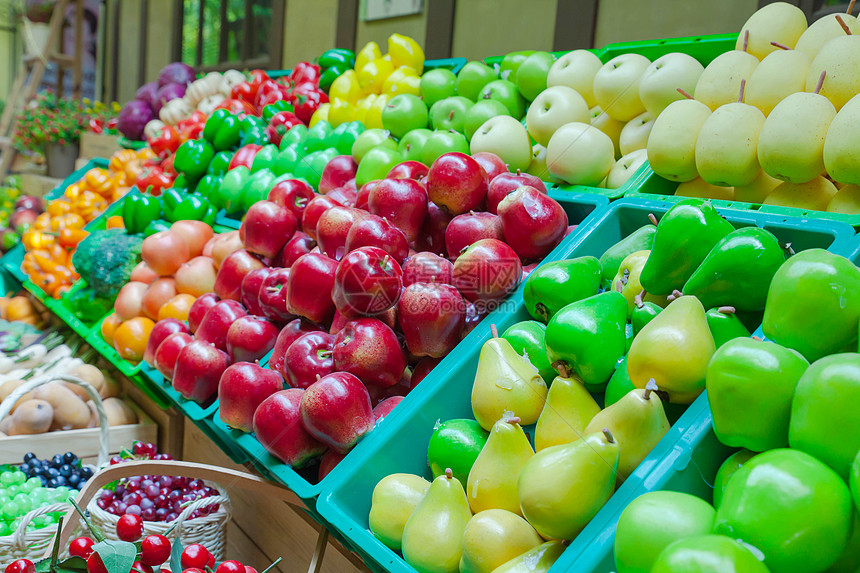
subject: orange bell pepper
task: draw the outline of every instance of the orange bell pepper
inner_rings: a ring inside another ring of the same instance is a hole
[[[59,245],[66,248],[73,249],[85,238],[89,235],[89,232],[79,228],[63,228],[59,234]]]
[[[107,229],[124,229],[124,225],[123,220],[121,216],[112,216],[108,218],[107,217],[106,226]]]

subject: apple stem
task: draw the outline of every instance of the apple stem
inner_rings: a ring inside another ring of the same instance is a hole
[[[634,297],[634,303],[636,307],[641,309],[643,306],[643,297],[647,294],[645,290],[644,289]]]
[[[791,50],[793,49],[784,44],[778,42],[772,41],[770,44],[782,50]]]
[[[754,340],[760,341],[764,341],[763,340],[761,337],[754,335],[750,337]]]
[[[521,175],[521,170],[518,168],[516,171],[516,175],[519,176]]]
[[[724,314],[731,315],[736,313],[736,311],[735,307],[731,306],[722,306],[718,308],[718,312],[722,314]]]
[[[445,471],[446,478],[450,480],[451,479],[453,479],[453,472],[451,468],[446,468]]]
[[[545,322],[548,322],[550,317],[549,316],[548,308],[542,303],[537,303],[535,310]]]
[[[655,379],[651,378],[646,385],[644,396],[644,400],[650,400],[651,393],[657,391],[658,389]]]
[[[687,99],[694,99],[694,97],[689,93],[683,89],[681,88],[677,88],[676,92],[677,91]]]
[[[319,381],[321,379],[321,375],[320,374],[316,374],[316,381]]]
[[[823,83],[825,79],[826,75],[826,70],[823,70],[820,75],[816,88],[814,92],[816,94],[820,94],[820,92],[823,87]]]
[[[783,248],[788,252],[790,256],[792,256],[796,254],[792,247],[791,244],[793,243],[789,242],[785,244]]]
[[[552,364],[552,365],[558,372],[561,377],[565,378],[569,378],[571,375],[570,369],[566,362],[562,361],[558,361]]]
[[[610,445],[615,443],[615,439],[614,437],[608,428],[603,428],[602,432]]]
[[[740,85],[739,95],[738,99],[738,103],[743,103],[745,88],[746,83],[746,79],[742,79]]]
[[[453,119],[454,114],[454,110],[451,110],[448,117],[449,120]]]
[[[848,7],[846,11],[846,14],[850,15],[852,14],[855,3],[856,0],[850,0]]]
[[[619,280],[617,284],[616,282],[616,286],[615,290],[619,293],[621,293],[623,292],[623,288],[624,286],[621,280]]]
[[[329,350],[325,350],[323,351],[318,353],[318,357],[322,358],[326,358],[330,357],[333,353],[333,351]]]
[[[745,30],[744,33],[744,39],[742,47],[742,51],[746,52],[748,51],[749,35],[749,30]]]
[[[490,329],[491,329],[491,333],[493,338],[499,338],[499,336],[497,328],[495,324],[491,324]]]
[[[846,35],[852,35],[850,29],[844,21],[841,16],[842,15],[837,15],[835,18],[842,28]]]
[[[656,226],[658,225],[658,221],[656,217],[653,213],[649,213],[648,216],[649,221],[654,225]]]

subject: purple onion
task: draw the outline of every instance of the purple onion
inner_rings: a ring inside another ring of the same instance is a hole
[[[158,77],[158,82],[159,86],[164,86],[171,83],[175,83],[186,86],[195,80],[196,74],[192,67],[180,62],[174,62],[165,66],[161,71]]]
[[[143,131],[146,124],[155,117],[152,108],[147,102],[135,99],[125,104],[120,112],[118,119],[118,129],[125,137],[131,140],[143,140]]]
[[[169,83],[158,89],[153,107],[154,112],[158,114],[164,104],[174,99],[181,98],[185,95],[186,87],[177,83]]]

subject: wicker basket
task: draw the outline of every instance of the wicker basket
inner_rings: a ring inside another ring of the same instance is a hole
[[[0,538],[0,566],[4,567],[16,559],[25,558],[32,560],[38,559],[46,549],[50,549],[53,539],[57,532],[57,526],[52,526],[28,531],[27,527],[34,518],[48,513],[59,512],[68,512],[70,504],[61,503],[35,509],[24,516],[21,523],[15,533]],[[105,464],[108,458],[109,428],[106,415],[98,392],[89,384],[75,377],[64,375],[46,375],[30,379],[14,391],[0,404],[0,420],[7,416],[15,403],[25,394],[39,386],[56,381],[64,381],[83,387],[94,403],[99,416],[100,428],[98,461],[99,465]]]

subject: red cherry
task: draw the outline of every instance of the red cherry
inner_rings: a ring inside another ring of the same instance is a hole
[[[143,534],[143,521],[138,515],[130,514],[126,514],[121,516],[116,525],[116,533],[120,540],[128,542],[134,542],[141,538]]]
[[[234,560],[230,560],[222,562],[215,571],[215,573],[245,573],[245,566],[238,561]]]
[[[196,568],[187,568],[189,569],[184,569],[182,573],[203,573],[205,572],[200,569]],[[167,570],[162,570],[162,572],[166,571]],[[170,573],[169,570],[168,573]]]
[[[75,556],[87,559],[92,554],[93,550],[92,548],[95,543],[93,540],[87,537],[79,537],[72,540],[69,544],[69,553],[71,556]]]
[[[245,568],[245,573],[258,573],[258,572],[255,568],[246,565]]]
[[[33,562],[27,559],[18,559],[9,564],[5,569],[4,573],[35,573],[35,566]]]
[[[106,568],[100,556],[97,552],[93,552],[87,560],[87,573],[108,573]]]
[[[171,551],[171,545],[168,539],[162,535],[149,535],[143,539],[141,546],[141,561],[146,565],[151,566],[155,566],[163,564],[169,559]]]
[[[140,561],[135,561],[132,566],[132,573],[153,573],[153,569],[149,566],[144,564]]]
[[[194,568],[202,570],[211,562],[214,566],[214,558],[208,550],[203,545],[197,544],[192,544],[185,548],[182,553],[180,559],[180,563],[183,569]]]

